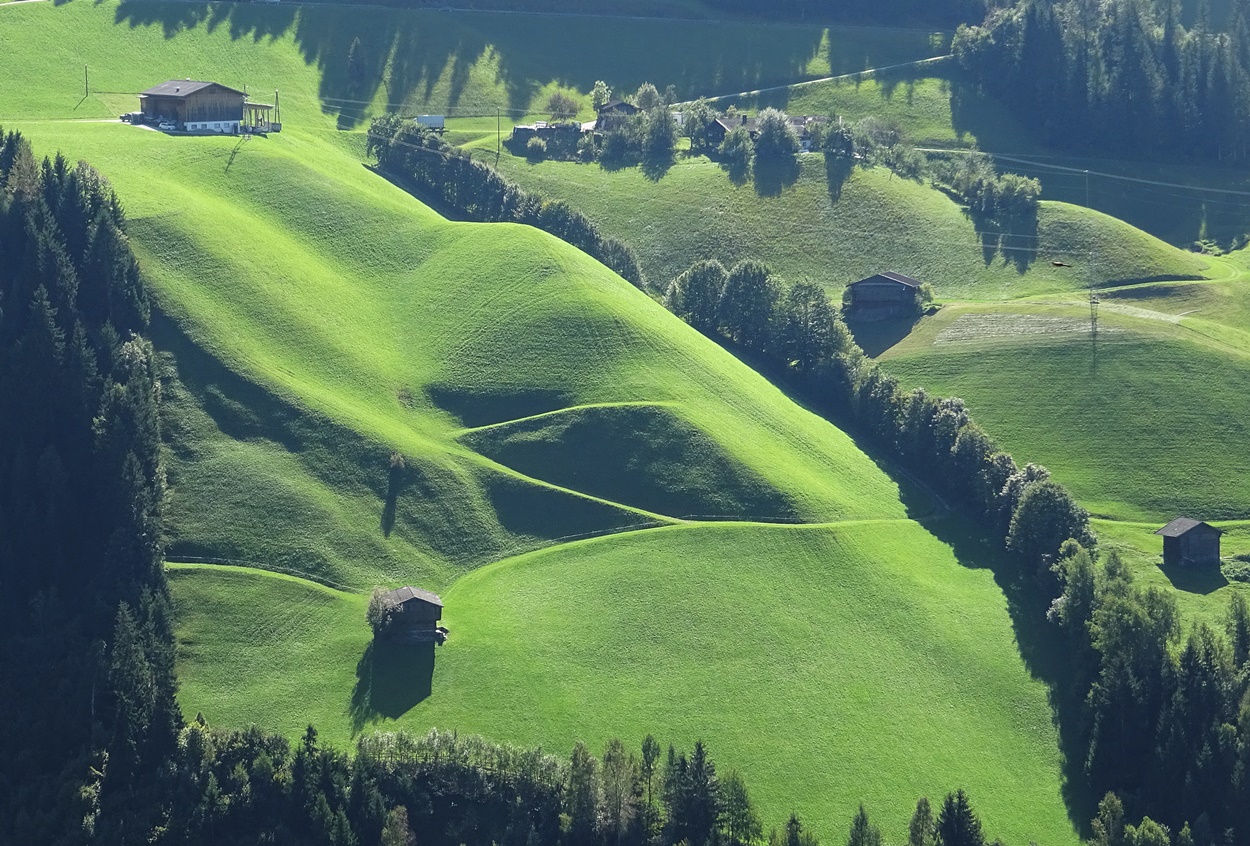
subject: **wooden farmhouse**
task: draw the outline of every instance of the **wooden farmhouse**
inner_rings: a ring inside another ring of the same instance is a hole
[[[910,316],[916,313],[916,306],[919,301],[921,281],[889,270],[852,283],[848,287],[849,295],[848,312],[860,319],[881,319]]]
[[[245,93],[214,82],[186,80],[172,80],[146,90],[139,95],[142,115],[148,123],[171,122],[182,131],[238,134],[243,123],[246,98]]]
[[[1163,566],[1218,566],[1220,558],[1220,537],[1223,531],[1204,522],[1185,517],[1178,517],[1154,533],[1163,537]]]
[[[633,104],[620,100],[614,100],[601,106],[597,111],[597,117],[593,129],[598,132],[603,132],[618,128],[628,122],[629,118],[641,111]]]
[[[389,639],[410,643],[423,642],[433,642],[441,644],[446,639],[447,629],[439,625],[443,604],[438,594],[415,587],[406,586],[388,592],[384,598],[396,608],[385,636]]]

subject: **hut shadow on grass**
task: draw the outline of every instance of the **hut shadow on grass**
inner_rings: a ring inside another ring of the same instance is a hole
[[[1212,593],[1228,585],[1228,581],[1218,567],[1203,567],[1171,566],[1160,563],[1159,568],[1169,580],[1175,589],[1190,593],[1205,595]]]
[[[909,335],[920,319],[920,315],[880,320],[860,320],[852,318],[847,319],[847,326],[856,342],[870,358],[875,358],[896,345]]]
[[[358,733],[368,724],[383,719],[397,719],[431,695],[436,648],[434,642],[404,643],[375,638],[366,648],[357,665],[356,680],[349,709],[352,720],[353,734]]]

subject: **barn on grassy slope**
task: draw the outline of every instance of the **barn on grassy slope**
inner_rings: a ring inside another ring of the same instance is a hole
[[[172,80],[148,89],[139,95],[142,114],[147,122],[171,121],[184,131],[200,131],[237,134],[244,120],[244,105],[247,98],[246,93],[214,82],[187,80]]]
[[[447,628],[438,625],[443,607],[442,599],[435,593],[406,585],[384,594],[384,600],[395,608],[390,624],[386,631],[387,639],[409,643],[426,642],[443,643],[447,637]]]
[[[1163,566],[1218,566],[1220,558],[1220,537],[1223,531],[1204,522],[1186,517],[1178,517],[1154,533],[1163,537]]]
[[[879,319],[908,316],[915,314],[920,303],[922,282],[894,271],[886,271],[852,283],[848,287],[848,312],[860,319]]]

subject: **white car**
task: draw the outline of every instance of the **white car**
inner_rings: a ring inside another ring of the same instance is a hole
[[[162,131],[174,131],[178,128],[175,123],[170,121],[163,121],[158,124],[158,129]]]

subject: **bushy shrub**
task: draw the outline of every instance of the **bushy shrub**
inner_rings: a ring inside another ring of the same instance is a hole
[[[390,599],[386,590],[380,587],[375,587],[372,591],[366,612],[366,619],[375,636],[382,634],[389,628],[399,610],[398,605]]]
[[[526,154],[528,159],[535,160],[541,160],[546,156],[547,150],[547,143],[541,138],[537,137],[533,137],[526,143]]]

